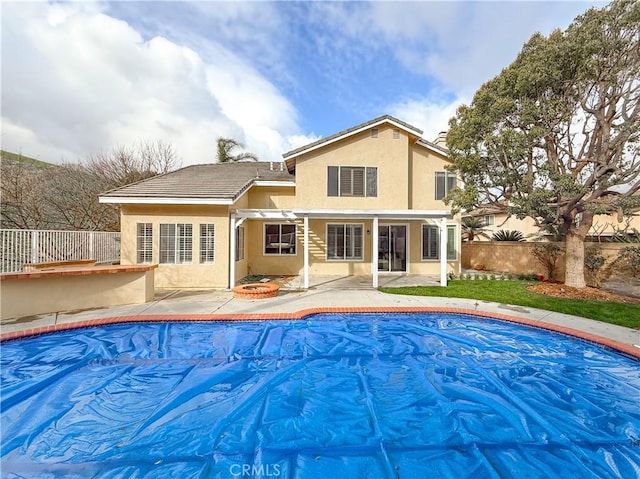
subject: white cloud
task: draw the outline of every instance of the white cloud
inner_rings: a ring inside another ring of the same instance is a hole
[[[388,107],[390,114],[406,122],[423,130],[423,138],[430,141],[435,140],[439,132],[448,130],[448,120],[455,115],[455,110],[461,102],[459,99],[451,102],[435,102],[427,98],[413,98],[393,104]]]
[[[245,143],[247,148],[265,160],[277,160],[289,144],[288,136],[300,133],[296,120],[296,110],[276,88],[253,68],[213,41],[208,47],[215,55],[205,55],[159,36],[146,39],[128,23],[105,14],[98,5],[89,3],[71,4],[13,3],[3,5],[2,30],[2,139],[3,149],[19,151],[46,161],[77,160],[95,152],[108,150],[116,144],[127,145],[142,140],[164,139],[174,145],[185,165],[213,161],[216,136],[230,136]]]
[[[283,153],[300,147],[316,141],[320,139],[321,137],[314,134],[308,135],[292,135],[287,138],[287,147]]]
[[[439,132],[448,130],[448,120],[453,116],[459,105],[471,102],[474,93],[482,84],[496,75],[514,60],[524,44],[534,32],[550,33],[554,28],[565,28],[574,18],[596,2],[422,2],[412,3],[409,8],[401,8],[396,2],[373,2],[369,12],[374,26],[386,40],[398,60],[409,70],[424,77],[430,83],[424,95],[395,101],[387,107],[392,114],[424,130],[424,138],[433,141]]]
[[[373,2],[369,13],[375,26],[391,45],[397,58],[411,71],[437,79],[443,88],[469,96],[483,83],[499,73],[501,69],[513,61],[525,42],[537,31],[548,34],[555,28],[565,28],[579,14],[592,5],[603,5],[603,2],[419,2],[410,4],[410,8],[405,4],[390,2]]]

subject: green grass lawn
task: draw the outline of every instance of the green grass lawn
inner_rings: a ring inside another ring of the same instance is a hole
[[[383,292],[394,294],[467,298],[537,308],[589,318],[618,325],[634,328],[640,328],[640,304],[634,304],[568,299],[552,297],[529,292],[526,288],[531,282],[522,281],[474,280],[454,280],[449,282],[446,288],[438,286],[423,286],[388,288],[378,288]]]

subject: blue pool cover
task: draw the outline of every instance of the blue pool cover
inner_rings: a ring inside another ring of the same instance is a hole
[[[457,315],[409,314],[313,315],[302,321],[223,322],[126,324],[82,329],[6,342],[2,345],[1,410],[1,476],[9,478],[421,478],[640,478],[640,370],[638,361],[566,336],[504,322]]]

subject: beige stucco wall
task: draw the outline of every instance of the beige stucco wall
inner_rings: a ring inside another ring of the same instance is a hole
[[[265,255],[263,246],[264,244],[264,224],[273,223],[287,223],[283,221],[274,220],[265,222],[261,221],[253,220],[244,223],[246,239],[245,249],[248,260],[247,271],[250,274],[279,275],[300,275],[303,267],[303,233],[301,221],[296,221],[296,255]]]
[[[88,269],[81,275],[44,274],[40,272],[34,277],[15,279],[2,278],[0,291],[1,295],[1,318],[5,319],[63,311],[70,311],[111,306],[142,303],[153,300],[154,294],[154,271],[151,267],[147,271],[127,272],[115,272],[104,274],[88,274]],[[28,275],[31,273],[21,273],[21,275]],[[18,276],[16,273],[8,276]]]
[[[296,207],[301,208],[373,209],[407,209],[409,205],[408,195],[409,173],[408,163],[409,149],[409,140],[406,132],[400,130],[399,139],[393,139],[393,128],[388,125],[380,125],[377,138],[371,138],[370,129],[296,158]],[[366,166],[378,168],[378,197],[327,197],[327,166]]]
[[[249,190],[248,197],[248,202],[246,207],[250,208],[269,209],[290,209],[296,207],[295,187],[254,187]],[[241,208],[241,206],[236,206],[237,208]]]
[[[443,155],[437,154],[418,145],[412,145],[411,152],[410,161],[412,173],[410,181],[411,187],[411,201],[409,207],[413,209],[421,209],[450,210],[441,200],[435,200],[435,173],[438,171],[445,171],[445,166],[450,163]]]
[[[121,254],[121,264],[136,264],[136,223],[141,222],[149,222],[153,224],[153,263],[158,263],[160,223],[184,223],[193,224],[193,254],[191,264],[159,264],[155,277],[155,287],[160,288],[224,288],[228,287],[229,269],[228,257],[229,245],[229,215],[227,206],[162,205],[123,205],[121,211],[121,229],[122,233]],[[215,224],[215,258],[213,263],[199,263],[199,224]]]
[[[623,222],[618,222],[617,215],[595,215],[592,226],[589,232],[589,235],[612,235],[618,229],[624,229],[626,226],[630,229],[634,228],[640,232],[640,212],[637,212],[634,216],[628,217],[623,217]]]

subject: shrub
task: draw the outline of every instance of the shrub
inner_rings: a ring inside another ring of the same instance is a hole
[[[640,243],[640,231],[632,227],[631,230],[617,230],[614,234],[611,239],[612,242],[623,243]]]
[[[615,264],[625,269],[629,270],[634,278],[640,278],[640,246],[630,246],[622,248],[619,252],[615,262]]]
[[[564,251],[562,247],[555,243],[537,243],[532,250],[532,254],[541,265],[545,268],[546,274],[549,280],[553,280],[557,262]]]
[[[591,286],[600,287],[605,278],[610,275],[611,267],[610,269],[611,263],[605,267],[607,260],[602,254],[599,246],[590,246],[585,249],[584,265],[585,269],[585,275],[587,284]]]
[[[520,231],[514,230],[500,230],[493,234],[492,239],[494,241],[501,241],[520,242],[524,241],[524,236]]]

